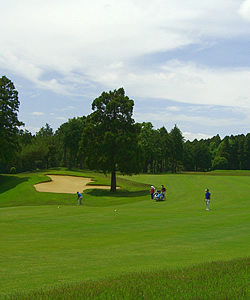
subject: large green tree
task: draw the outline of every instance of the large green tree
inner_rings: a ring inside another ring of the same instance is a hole
[[[19,103],[18,94],[13,83],[7,77],[3,76],[0,79],[0,160],[7,162],[13,162],[15,158],[16,154],[18,150],[18,127],[24,124],[18,120]]]
[[[92,108],[93,112],[87,117],[82,137],[81,146],[85,157],[85,161],[91,169],[101,170],[105,173],[111,173],[111,191],[116,191],[116,170],[119,170],[123,174],[131,175],[134,173],[138,173],[142,168],[142,152],[138,143],[138,141],[141,125],[136,123],[132,117],[133,111],[134,101],[125,96],[125,92],[122,87],[117,90],[102,93],[101,96],[95,99],[92,104]]]

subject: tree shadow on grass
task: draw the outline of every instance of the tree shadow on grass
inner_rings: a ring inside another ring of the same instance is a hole
[[[92,190],[86,190],[85,193],[96,197],[113,197],[117,198],[118,197],[140,197],[144,196],[149,195],[149,192],[146,190],[133,191],[125,190],[117,190],[116,192],[112,192],[109,190],[94,189]]]
[[[86,190],[85,193],[96,197],[112,197],[110,198],[127,197],[131,198],[134,197],[142,197],[148,195],[149,195],[148,186],[149,185],[145,184],[129,181],[131,180],[120,178],[117,181],[117,187],[121,188],[117,188],[116,192],[112,192],[108,189],[94,189]]]
[[[18,185],[29,180],[29,177],[25,177],[21,178],[17,176],[11,175],[13,176],[0,175],[0,194],[5,192],[14,188]]]

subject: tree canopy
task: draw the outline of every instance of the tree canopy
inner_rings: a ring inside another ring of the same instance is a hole
[[[18,127],[24,124],[18,120],[19,103],[18,94],[13,83],[6,77],[2,76],[0,79],[0,146],[1,144],[0,151],[0,159],[6,162],[10,162],[14,160],[18,149],[18,141],[17,137],[18,133]]]
[[[18,120],[19,101],[17,92],[13,83],[4,75],[0,80],[0,173],[6,173],[10,172],[10,167],[14,167],[19,172],[43,168],[58,167],[78,168],[83,169],[87,167],[93,170],[103,171],[105,173],[111,173],[111,190],[116,191],[116,172],[130,175],[141,172],[148,173],[161,173],[187,171],[209,171],[214,169],[245,170],[250,170],[250,134],[245,134],[226,136],[222,140],[218,134],[213,138],[189,141],[184,140],[181,130],[175,125],[169,133],[164,126],[155,130],[152,122],[135,123],[133,116],[134,101],[127,97],[123,88],[103,93],[92,102],[92,112],[88,117],[84,116],[71,119],[61,125],[54,133],[50,125],[46,124],[34,135],[26,129],[18,129],[23,123]]]
[[[87,165],[92,169],[101,170],[105,173],[109,172],[112,174],[111,179],[111,191],[116,191],[116,170],[118,169],[121,173],[130,175],[133,173],[137,173],[141,170],[142,160],[142,152],[138,143],[138,138],[141,128],[140,124],[135,124],[133,117],[132,119],[134,101],[125,96],[125,92],[123,88],[108,92],[103,92],[100,97],[96,98],[92,104],[92,108],[93,112],[86,119],[86,123],[83,132],[81,146]]]

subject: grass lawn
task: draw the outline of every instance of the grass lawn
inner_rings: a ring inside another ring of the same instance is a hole
[[[220,260],[225,261],[249,256],[249,196],[250,176],[244,176],[239,172],[227,174],[201,175],[178,174],[158,175],[142,175],[118,178],[118,184],[121,188],[116,195],[104,190],[89,190],[85,192],[82,206],[77,206],[76,195],[40,193],[34,189],[33,184],[47,180],[46,174],[64,174],[78,176],[94,177],[98,184],[109,184],[110,179],[99,174],[86,172],[70,172],[63,170],[50,170],[50,172],[24,173],[17,175],[1,175],[0,180],[0,296],[33,290],[46,289],[71,284],[123,275],[133,272],[158,271],[164,269],[171,270]],[[152,184],[159,188],[162,183],[167,187],[167,201],[157,202],[150,199],[149,189]],[[210,212],[205,211],[204,194],[205,188],[209,188],[212,195]]]

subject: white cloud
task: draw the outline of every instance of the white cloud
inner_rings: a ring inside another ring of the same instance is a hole
[[[57,120],[67,121],[68,119],[69,118],[61,117],[56,117]]]
[[[36,116],[42,116],[46,114],[42,112],[41,112],[32,112],[31,115]]]
[[[248,29],[241,24],[237,17],[238,4],[233,1],[225,0],[204,2],[196,0],[184,1],[170,1],[156,0],[152,2],[148,1],[135,1],[131,0],[121,1],[109,0],[108,5],[99,0],[87,2],[77,0],[69,1],[39,1],[11,1],[12,5],[5,4],[1,9],[0,21],[8,30],[3,31],[1,35],[2,44],[5,45],[5,59],[8,65],[24,76],[42,85],[41,75],[50,70],[54,70],[65,76],[74,70],[78,70],[80,74],[85,74],[95,81],[95,71],[98,67],[102,73],[110,66],[112,70],[116,66],[122,66],[131,59],[146,54],[174,49],[196,43],[204,44],[201,38],[205,36],[231,36],[246,33]],[[43,88],[53,89],[55,85],[55,91],[62,88],[64,83],[60,86],[56,78],[51,82],[45,80]]]
[[[184,63],[176,61],[170,61],[157,70],[151,71],[151,70],[135,73],[114,74],[110,76],[101,75],[97,77],[104,85],[114,87],[120,86],[124,85],[134,97],[138,97],[146,99],[158,98],[171,100],[188,103],[214,105],[221,105],[239,107],[250,109],[250,92],[249,88],[250,76],[250,69],[236,68],[229,68],[219,69],[200,66],[192,62]]]
[[[60,111],[63,112],[73,110],[76,108],[73,106],[66,106],[68,107],[61,108]]]
[[[168,106],[167,109],[167,111],[175,112],[180,111],[180,108],[176,106]]]
[[[153,1],[145,0],[110,0],[106,1],[96,0],[88,1],[74,0],[70,1],[62,0],[44,1],[22,0],[24,1],[13,0],[1,2],[0,19],[1,33],[0,72],[15,74],[28,80],[33,94],[40,94],[40,89],[69,97],[68,103],[60,103],[61,111],[66,111],[71,109],[72,96],[81,96],[77,99],[94,98],[100,90],[109,90],[123,86],[127,94],[133,98],[147,99],[154,102],[158,99],[167,99],[178,102],[213,105],[225,105],[250,111],[250,93],[249,89],[250,75],[250,68],[218,68],[197,64],[195,54],[191,61],[167,60],[163,63],[156,60],[147,65],[138,62],[138,58],[159,55],[192,46],[196,49],[196,53],[212,47],[221,40],[236,39],[249,40],[249,16],[250,1],[220,0],[201,1],[197,0],[157,0]],[[178,107],[173,104],[168,110],[177,113],[188,122],[188,116],[179,114]],[[196,124],[202,120],[198,118],[194,120]],[[169,116],[170,120],[174,120],[174,116]],[[39,97],[35,97],[38,105]],[[150,116],[158,119],[159,116]]]
[[[183,137],[184,135],[185,140],[193,141],[195,139],[199,140],[204,139],[208,139],[213,137],[213,136],[202,133],[197,133],[183,132]]]
[[[157,108],[149,112],[135,112],[134,116],[137,122],[151,122],[154,124],[158,123],[160,127],[169,124],[179,124],[182,129],[182,124],[186,124],[186,127],[199,128],[204,127],[208,127],[211,129],[231,127],[237,127],[240,122],[245,128],[249,127],[250,121],[250,112],[245,110],[238,109],[236,108],[237,117],[233,114],[233,110],[224,111],[226,108],[218,110],[214,112],[213,107],[205,107],[201,110],[193,111],[188,109],[188,107],[182,107],[179,112],[172,111],[167,108],[164,111],[162,108],[157,112]],[[186,113],[188,110],[188,114]]]
[[[29,126],[25,126],[24,129],[25,129],[32,133],[33,134],[34,134],[40,130],[40,128],[38,127]]]
[[[245,21],[250,22],[250,0],[245,0],[241,5],[239,11],[239,13]]]

